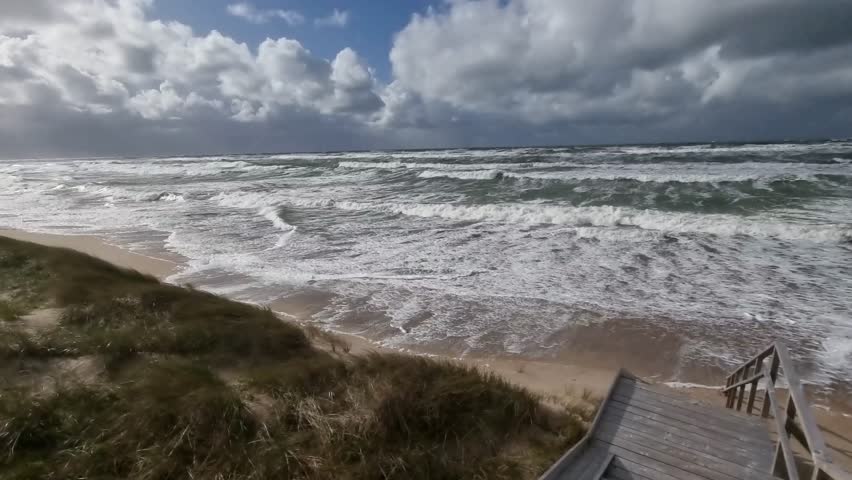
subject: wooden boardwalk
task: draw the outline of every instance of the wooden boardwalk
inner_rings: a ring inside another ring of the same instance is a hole
[[[764,420],[720,407],[716,408],[701,404],[670,390],[647,384],[622,371],[616,379],[585,442],[560,460],[542,479],[553,480],[587,480],[607,479],[618,480],[673,479],[703,480],[774,479],[770,473],[774,448]]]
[[[722,391],[726,400],[723,408],[700,403],[673,390],[649,384],[623,370],[618,373],[605,397],[587,434],[543,475],[540,480],[710,480],[771,479],[852,480],[852,475],[833,464],[785,345],[776,342],[731,372]],[[782,372],[786,381],[786,399],[780,396],[776,384]],[[794,453],[792,440],[798,442],[799,454]],[[775,438],[770,439],[770,426],[774,427]],[[763,386],[762,395],[758,395],[758,384]]]

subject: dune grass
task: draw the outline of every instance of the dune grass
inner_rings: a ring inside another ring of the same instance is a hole
[[[0,355],[7,362],[50,362],[63,359],[97,358],[103,366],[95,381],[84,382],[58,369],[46,382],[19,371],[14,382],[0,383],[0,468],[4,478],[146,479],[377,479],[534,478],[580,437],[593,408],[545,405],[542,399],[497,377],[453,363],[395,354],[350,355],[346,344],[322,332],[305,331],[276,317],[272,312],[189,288],[162,284],[155,279],[69,250],[50,248],[0,237],[0,294],[17,308],[10,320],[41,306],[62,309],[55,326],[33,334],[23,320],[0,322]]]

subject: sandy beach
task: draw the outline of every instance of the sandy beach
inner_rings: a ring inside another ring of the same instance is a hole
[[[650,356],[654,350],[631,351],[630,345],[606,344],[614,337],[603,332],[585,337],[589,343],[584,351],[562,359],[561,363],[495,356],[446,356],[436,351],[409,349],[407,353],[444,357],[497,374],[514,383],[556,400],[570,399],[587,391],[599,397],[604,394],[618,368],[624,366],[635,370],[630,361],[631,355]],[[165,279],[179,271],[181,265],[178,261],[139,254],[108,243],[97,236],[73,236],[36,233],[17,230],[0,230],[0,235],[50,246],[69,248],[83,252],[124,267]],[[844,410],[844,403],[829,406],[816,403],[815,413],[828,443],[835,450],[837,462],[847,466],[852,465],[852,419],[852,412]],[[269,305],[283,318],[305,325],[310,324],[311,296],[300,295]],[[684,384],[667,384],[701,401],[710,404],[722,404],[722,398],[715,387]],[[340,332],[334,332],[351,346],[351,352],[357,354],[372,351],[391,351],[362,336]],[[655,375],[648,375],[642,370],[655,363],[641,361],[638,374],[650,382],[655,382]],[[595,347],[600,347],[604,352],[624,349],[617,357],[594,352]],[[667,361],[663,354],[656,360],[662,365]],[[666,352],[661,344],[657,352]]]
[[[563,396],[567,394],[580,393],[585,389],[599,395],[605,392],[617,368],[611,365],[599,368],[516,359],[467,357],[455,359],[499,374],[513,382],[545,395]],[[108,243],[98,236],[82,235],[76,236],[39,233],[16,230],[0,229],[0,235],[16,239],[52,246],[70,248],[105,260],[120,266],[165,279],[179,270],[180,262],[139,254]],[[310,306],[301,298],[297,301],[282,301],[270,306],[285,318],[303,324],[309,321]],[[389,350],[359,335],[336,332],[350,344],[354,353],[361,353],[373,350]],[[438,355],[433,351],[408,351],[415,354]]]

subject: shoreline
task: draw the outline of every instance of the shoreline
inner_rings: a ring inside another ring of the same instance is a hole
[[[17,240],[27,241],[53,247],[69,248],[92,256],[125,268],[136,270],[163,280],[179,271],[180,262],[150,256],[135,252],[107,242],[101,237],[94,235],[77,235],[42,233],[6,228],[0,228],[0,235]]]
[[[365,337],[352,333],[333,331],[332,333],[346,340],[351,346],[353,353],[366,353],[370,351],[391,352],[438,357],[476,367],[502,376],[507,380],[543,395],[563,399],[574,393],[582,393],[585,389],[598,396],[605,393],[617,368],[603,367],[531,360],[519,358],[503,358],[496,356],[469,356],[461,357],[415,349],[396,349],[383,346]],[[180,272],[180,262],[138,253],[109,243],[97,235],[70,235],[34,232],[0,227],[0,236],[51,246],[74,249],[117,265],[154,276],[163,281]],[[281,317],[302,325],[311,324],[305,309],[293,309],[294,305],[278,306],[274,303],[270,306]]]
[[[497,374],[512,383],[549,398],[564,400],[587,391],[596,396],[602,396],[606,391],[618,367],[612,366],[596,366],[579,363],[564,363],[495,356],[469,356],[461,357],[413,349],[394,349],[385,347],[358,334],[334,331],[334,334],[344,339],[351,347],[351,353],[358,354],[376,351],[432,356],[476,367],[485,372]],[[68,235],[40,233],[4,228],[0,228],[0,236],[51,246],[74,249],[120,266],[154,276],[163,281],[168,277],[179,272],[182,263],[138,253],[106,242],[103,238],[93,235]],[[834,447],[840,464],[852,465],[852,438],[846,438],[846,432],[852,432],[852,413],[814,403],[813,410],[819,423],[823,428],[827,443]],[[644,379],[654,383],[676,389],[700,401],[721,406],[721,397],[716,386],[676,382],[656,382],[652,376],[645,376]],[[279,316],[304,326],[311,324],[305,309],[299,310],[298,305],[289,311],[269,305]]]

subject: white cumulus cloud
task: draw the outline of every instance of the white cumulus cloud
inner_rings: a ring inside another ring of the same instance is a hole
[[[344,27],[348,24],[350,16],[348,11],[335,9],[326,17],[318,18],[314,20],[315,25],[322,27],[336,27],[340,28]]]
[[[848,136],[852,113],[852,6],[847,0],[505,0],[450,0],[416,14],[393,36],[389,54],[392,70],[382,81],[363,56],[347,46],[325,59],[294,38],[270,38],[252,46],[216,31],[197,31],[185,23],[157,19],[155,0],[0,0],[0,156],[297,150],[455,145],[591,143]],[[229,13],[255,23],[279,20],[293,24],[307,21],[296,11],[259,9],[246,1],[228,6]],[[314,20],[317,26],[345,26],[350,19],[347,11],[334,10],[329,17]]]
[[[252,23],[259,24],[266,23],[273,19],[281,19],[291,25],[298,25],[304,23],[305,18],[301,13],[292,10],[274,9],[262,10],[247,2],[238,2],[240,3],[229,4],[226,8],[228,13],[233,16],[241,18]]]
[[[702,111],[732,102],[757,102],[772,105],[789,105],[810,99],[832,97],[848,100],[852,92],[852,5],[842,0],[724,0],[716,2],[697,0],[456,0],[416,16],[396,37],[390,55],[396,80],[407,89],[429,101],[441,101],[463,110],[513,116],[539,125],[557,121],[660,121],[679,117],[696,118]]]

